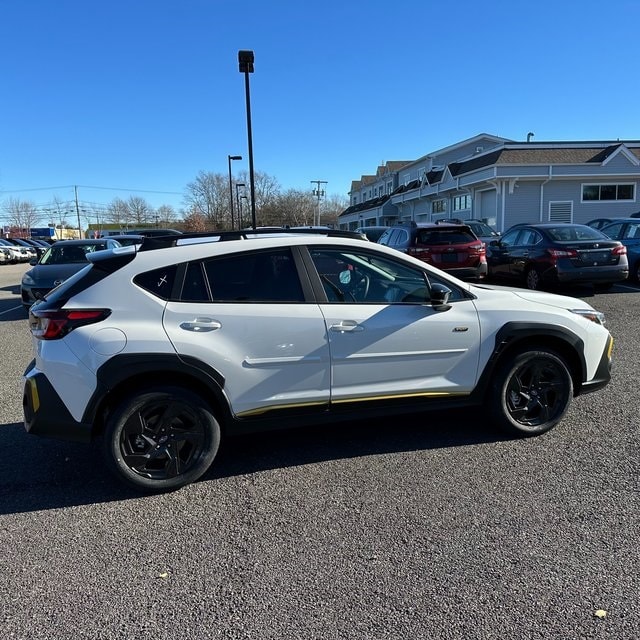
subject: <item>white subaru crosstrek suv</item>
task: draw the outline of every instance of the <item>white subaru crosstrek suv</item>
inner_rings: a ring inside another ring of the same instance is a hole
[[[604,387],[610,380],[612,341],[602,315],[582,300],[541,292],[469,284],[397,251],[339,231],[272,229],[146,238],[142,244],[92,253],[86,266],[31,307],[29,320],[36,356],[24,374],[24,417],[26,430],[33,434],[83,441],[102,435],[108,465],[123,481],[143,491],[168,491],[197,480],[211,466],[223,435],[269,429],[472,405],[486,405],[494,424],[513,434],[534,435],[547,431],[563,418],[574,396]]]

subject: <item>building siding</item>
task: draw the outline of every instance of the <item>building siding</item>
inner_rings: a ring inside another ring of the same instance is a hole
[[[352,213],[348,209],[339,217],[340,228],[352,228],[364,220],[386,225],[401,220],[430,221],[444,217],[465,217],[488,218],[500,232],[514,224],[548,220],[550,202],[571,202],[574,222],[585,223],[597,217],[627,216],[639,210],[640,166],[634,164],[634,158],[640,158],[640,141],[527,143],[488,138],[482,135],[422,157],[412,163],[397,164],[394,172],[381,172],[378,167],[378,176],[363,176],[367,184],[357,183],[361,188],[351,193],[367,199],[377,197],[379,185],[386,186],[392,175],[395,192],[382,208],[372,206],[370,212],[357,207]],[[634,184],[634,199],[626,201],[582,201],[582,184],[622,184]],[[418,180],[425,170],[433,170],[434,165],[444,168],[440,181],[434,184],[415,183],[408,190],[404,185]],[[471,210],[453,212],[451,207],[454,196],[468,194],[473,197]],[[443,198],[447,204],[446,211],[432,214],[432,202]],[[486,207],[496,210],[494,217],[485,213]],[[483,151],[476,154],[476,147],[483,147]]]

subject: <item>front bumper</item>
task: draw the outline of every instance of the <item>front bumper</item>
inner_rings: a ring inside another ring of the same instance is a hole
[[[585,382],[581,385],[580,394],[596,391],[603,388],[610,382],[611,378],[613,338],[609,336],[601,357],[598,367],[594,376],[590,381]]]
[[[24,375],[25,381],[23,393],[23,404],[24,424],[27,432],[39,436],[83,442],[90,442],[92,434],[92,424],[77,422],[71,415],[50,382],[42,372],[33,372],[35,362],[31,362]]]

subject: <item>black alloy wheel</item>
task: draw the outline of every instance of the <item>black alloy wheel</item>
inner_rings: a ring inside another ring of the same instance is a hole
[[[492,415],[498,426],[508,433],[527,436],[538,435],[547,431],[557,424],[564,416],[569,407],[573,394],[573,383],[571,375],[565,362],[554,352],[543,349],[524,351],[503,364],[497,373],[489,400],[489,407]]]
[[[108,465],[120,479],[136,489],[151,492],[160,492],[174,490],[195,481],[205,473],[215,458],[220,440],[220,428],[210,409],[199,396],[188,390],[180,387],[159,387],[131,395],[112,412],[107,423],[105,435],[105,452]]]
[[[527,289],[534,290],[540,290],[541,286],[541,280],[542,280],[540,272],[536,267],[531,267],[526,271],[525,278],[525,282]]]

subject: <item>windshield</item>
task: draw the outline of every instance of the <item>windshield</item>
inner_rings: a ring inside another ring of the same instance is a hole
[[[86,255],[92,252],[103,250],[107,248],[107,242],[96,243],[76,244],[67,244],[63,241],[52,246],[47,250],[40,261],[40,264],[62,264],[83,263],[88,262]]]

